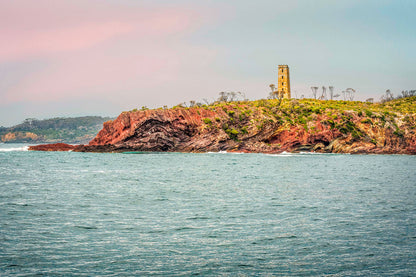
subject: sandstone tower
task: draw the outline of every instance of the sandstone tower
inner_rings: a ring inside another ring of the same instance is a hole
[[[278,86],[277,92],[284,97],[281,98],[285,98],[290,99],[291,97],[290,86],[289,69],[288,65],[279,65],[278,68]]]

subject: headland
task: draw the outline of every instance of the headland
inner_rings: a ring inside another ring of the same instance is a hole
[[[230,102],[218,102],[211,105],[205,105],[188,108],[179,106],[168,109],[146,109],[123,112],[114,120],[105,122],[101,131],[86,145],[65,145],[59,144],[32,146],[28,150],[53,151],[102,152],[123,152],[140,151],[163,152],[214,152],[219,151],[257,153],[306,152],[366,154],[416,154],[416,96],[380,103],[370,103],[355,101],[344,101],[304,99],[280,99]]]

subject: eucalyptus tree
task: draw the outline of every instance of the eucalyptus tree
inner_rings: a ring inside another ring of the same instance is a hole
[[[314,99],[316,99],[318,87],[314,86],[311,87],[311,88],[313,95]]]

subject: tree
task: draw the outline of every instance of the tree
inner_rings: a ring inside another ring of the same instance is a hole
[[[322,95],[318,98],[321,100],[326,100],[326,87],[324,86],[322,86]]]
[[[387,89],[385,93],[381,96],[381,99],[380,99],[382,103],[393,100],[394,98],[393,94],[390,89]]]
[[[226,102],[228,101],[228,97],[226,92],[223,91],[219,93],[220,97],[218,99],[219,102]]]
[[[356,91],[357,90],[355,90],[351,88],[347,88],[346,91],[346,96],[347,100],[352,101],[353,101]]]
[[[312,89],[314,99],[316,99],[317,93],[317,91],[318,87],[311,87],[311,91]]]
[[[333,100],[334,98],[334,87],[333,86],[329,86],[328,88],[329,90],[330,100]]]
[[[206,105],[210,105],[215,101],[209,101],[208,99],[204,98],[203,101]]]
[[[220,92],[219,95],[220,95],[218,99],[219,102],[239,101],[245,100],[245,96],[244,93],[240,92],[236,92],[233,91],[229,92]]]

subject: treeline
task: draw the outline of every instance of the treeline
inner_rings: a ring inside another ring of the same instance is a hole
[[[103,123],[111,119],[110,117],[90,116],[67,118],[61,117],[42,120],[31,118],[26,119],[20,124],[10,127],[0,127],[0,133],[1,141],[6,142],[60,142],[85,143],[92,139],[101,128]]]
[[[219,97],[216,99],[211,100],[204,98],[202,102],[199,102],[194,100],[190,100],[189,103],[185,102],[180,103],[173,107],[199,107],[212,105],[216,103],[226,102],[243,101],[248,101],[244,93],[240,92],[228,91],[229,92],[223,91],[219,93]],[[164,106],[165,109],[167,109],[167,106]]]
[[[389,88],[381,97],[380,99],[381,103],[382,103],[394,100],[395,99],[405,98],[409,97],[416,96],[416,90],[404,90],[399,94],[395,96],[394,95]]]
[[[68,118],[60,117],[48,119],[41,120],[33,118],[26,119],[20,124],[7,128],[8,130],[13,131],[24,131],[40,129],[67,129],[88,128],[93,126],[100,125],[111,118],[107,117],[93,116],[86,116],[84,117],[80,117]]]

